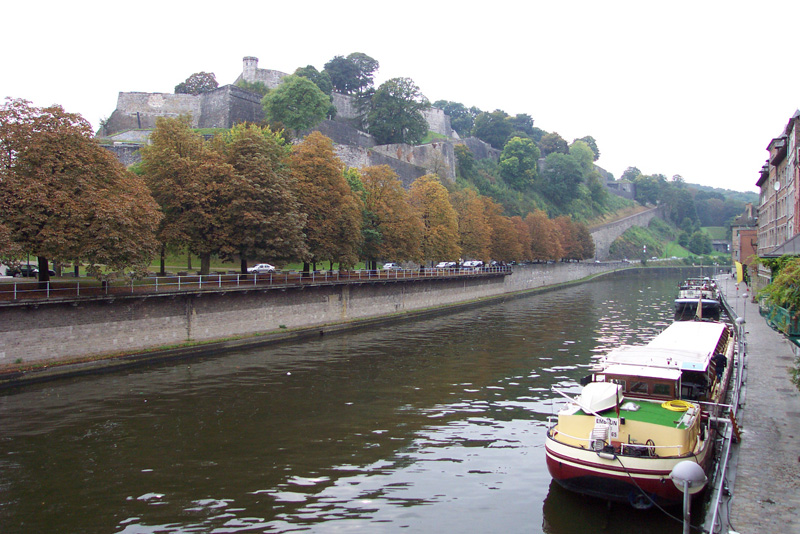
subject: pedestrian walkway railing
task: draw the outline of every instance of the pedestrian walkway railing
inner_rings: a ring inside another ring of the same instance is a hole
[[[396,281],[432,278],[479,277],[509,274],[511,268],[504,266],[477,269],[454,268],[448,269],[419,269],[335,271],[315,271],[311,272],[281,271],[267,273],[229,274],[154,276],[139,279],[123,278],[114,280],[76,279],[58,279],[47,282],[39,282],[35,280],[11,279],[6,282],[0,281],[0,303],[49,300],[68,300],[119,295],[141,295],[183,292],[194,292],[263,289],[296,286]]]

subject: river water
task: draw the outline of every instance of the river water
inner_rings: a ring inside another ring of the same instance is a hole
[[[653,510],[643,512],[567,493],[552,482],[545,465],[544,438],[548,417],[561,402],[551,387],[577,391],[577,381],[597,355],[618,344],[646,342],[669,323],[678,279],[633,273],[424,320],[403,322],[304,342],[220,354],[213,357],[32,386],[0,394],[0,532],[152,533],[239,532],[598,533],[680,533],[682,525]]]

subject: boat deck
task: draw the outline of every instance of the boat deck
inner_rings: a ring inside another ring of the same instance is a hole
[[[674,411],[662,407],[660,401],[656,402],[650,402],[638,399],[625,398],[621,405],[624,406],[629,403],[639,406],[639,410],[630,410],[620,409],[620,416],[628,420],[649,423],[672,428],[683,429],[687,428],[685,415],[687,411]],[[598,414],[604,417],[615,418],[617,413],[613,407]],[[581,410],[577,410],[576,415],[590,415]]]

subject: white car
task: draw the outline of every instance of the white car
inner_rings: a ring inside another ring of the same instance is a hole
[[[467,260],[469,261],[465,261],[462,265],[462,268],[472,270],[474,270],[484,266],[484,262],[480,260]]]
[[[398,270],[402,269],[400,265],[394,262],[388,262],[383,264],[382,269],[385,270]]]
[[[456,265],[456,263],[451,261],[450,262],[446,261],[442,261],[444,262],[439,262],[434,268],[441,269],[454,268]]]
[[[275,267],[267,263],[261,263],[247,269],[248,273],[255,273],[260,274],[271,273],[275,272]]]

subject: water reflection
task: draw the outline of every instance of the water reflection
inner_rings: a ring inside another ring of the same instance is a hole
[[[667,324],[676,280],[623,276],[427,320],[321,338],[307,343],[231,353],[196,361],[39,386],[0,396],[0,522],[4,532],[51,531],[54,524],[63,532],[392,532],[402,529],[418,532],[586,532],[608,523],[617,532],[680,532],[660,518],[621,508],[610,517],[605,504],[564,493],[552,483],[545,467],[543,443],[547,417],[554,412],[553,385],[572,389],[598,353],[616,344],[645,342]]]

